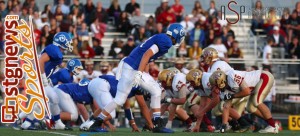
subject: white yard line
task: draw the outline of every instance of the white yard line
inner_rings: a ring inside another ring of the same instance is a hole
[[[76,135],[67,134],[63,133],[57,132],[43,131],[30,131],[32,132],[45,133],[53,134],[65,136],[78,136]]]

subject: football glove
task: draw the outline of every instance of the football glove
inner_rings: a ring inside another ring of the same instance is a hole
[[[161,100],[161,103],[171,103],[171,99],[173,98],[165,98]]]

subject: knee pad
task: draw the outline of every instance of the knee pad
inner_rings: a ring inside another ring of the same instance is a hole
[[[111,113],[111,112],[116,110],[117,106],[117,103],[114,101],[111,102],[107,105],[104,107],[104,110],[109,113]],[[112,115],[111,114],[111,116],[112,116]]]
[[[76,112],[78,111],[71,113],[71,121],[76,121],[78,118],[78,112]],[[76,110],[77,110],[77,109],[76,108]]]
[[[160,104],[161,99],[161,95],[151,95],[151,98],[150,107],[154,109],[156,108],[160,108],[161,106],[161,102]]]
[[[124,104],[127,99],[128,96],[129,95],[123,92],[119,91],[116,93],[116,95],[114,99],[114,103],[115,103],[121,106],[122,105]]]
[[[48,98],[50,102],[50,103],[57,104],[59,103],[59,99],[56,93],[56,92],[52,87],[48,86],[46,88],[45,86],[46,95]]]
[[[116,110],[112,110],[114,111],[110,112],[110,117],[111,115],[112,119],[116,118]]]

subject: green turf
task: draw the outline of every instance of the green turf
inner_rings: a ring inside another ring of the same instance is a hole
[[[74,131],[21,131],[23,130],[18,131],[14,130],[11,128],[0,128],[0,136],[64,136],[114,136],[153,136],[151,135],[160,136],[170,135],[175,136],[270,136],[275,134],[263,134],[247,132],[245,133],[226,133],[222,134],[218,133],[205,133],[207,132],[193,133],[182,132],[181,133],[182,129],[175,129],[176,132],[172,134],[159,134],[148,132],[135,133],[129,132],[132,130],[130,129],[122,128],[118,128],[116,132],[102,133],[93,133],[77,131],[79,130],[76,127]],[[282,131],[278,134],[275,136],[300,136],[300,131],[293,131],[285,130],[283,131]]]

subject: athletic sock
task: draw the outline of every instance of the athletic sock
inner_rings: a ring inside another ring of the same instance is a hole
[[[192,124],[192,122],[193,122],[191,118],[189,116],[189,118],[185,120],[186,124]]]
[[[153,119],[156,120],[156,119],[161,117],[161,112],[153,112]]]
[[[60,118],[60,114],[52,116],[52,120],[55,121],[59,120]]]
[[[273,127],[275,127],[275,120],[274,122],[273,118],[270,118],[266,120],[269,125]]]
[[[210,121],[206,114],[204,114],[203,118],[203,122],[207,125],[212,125],[211,120]]]
[[[102,113],[98,116],[103,120],[105,120],[106,117],[108,117],[104,114]]]

